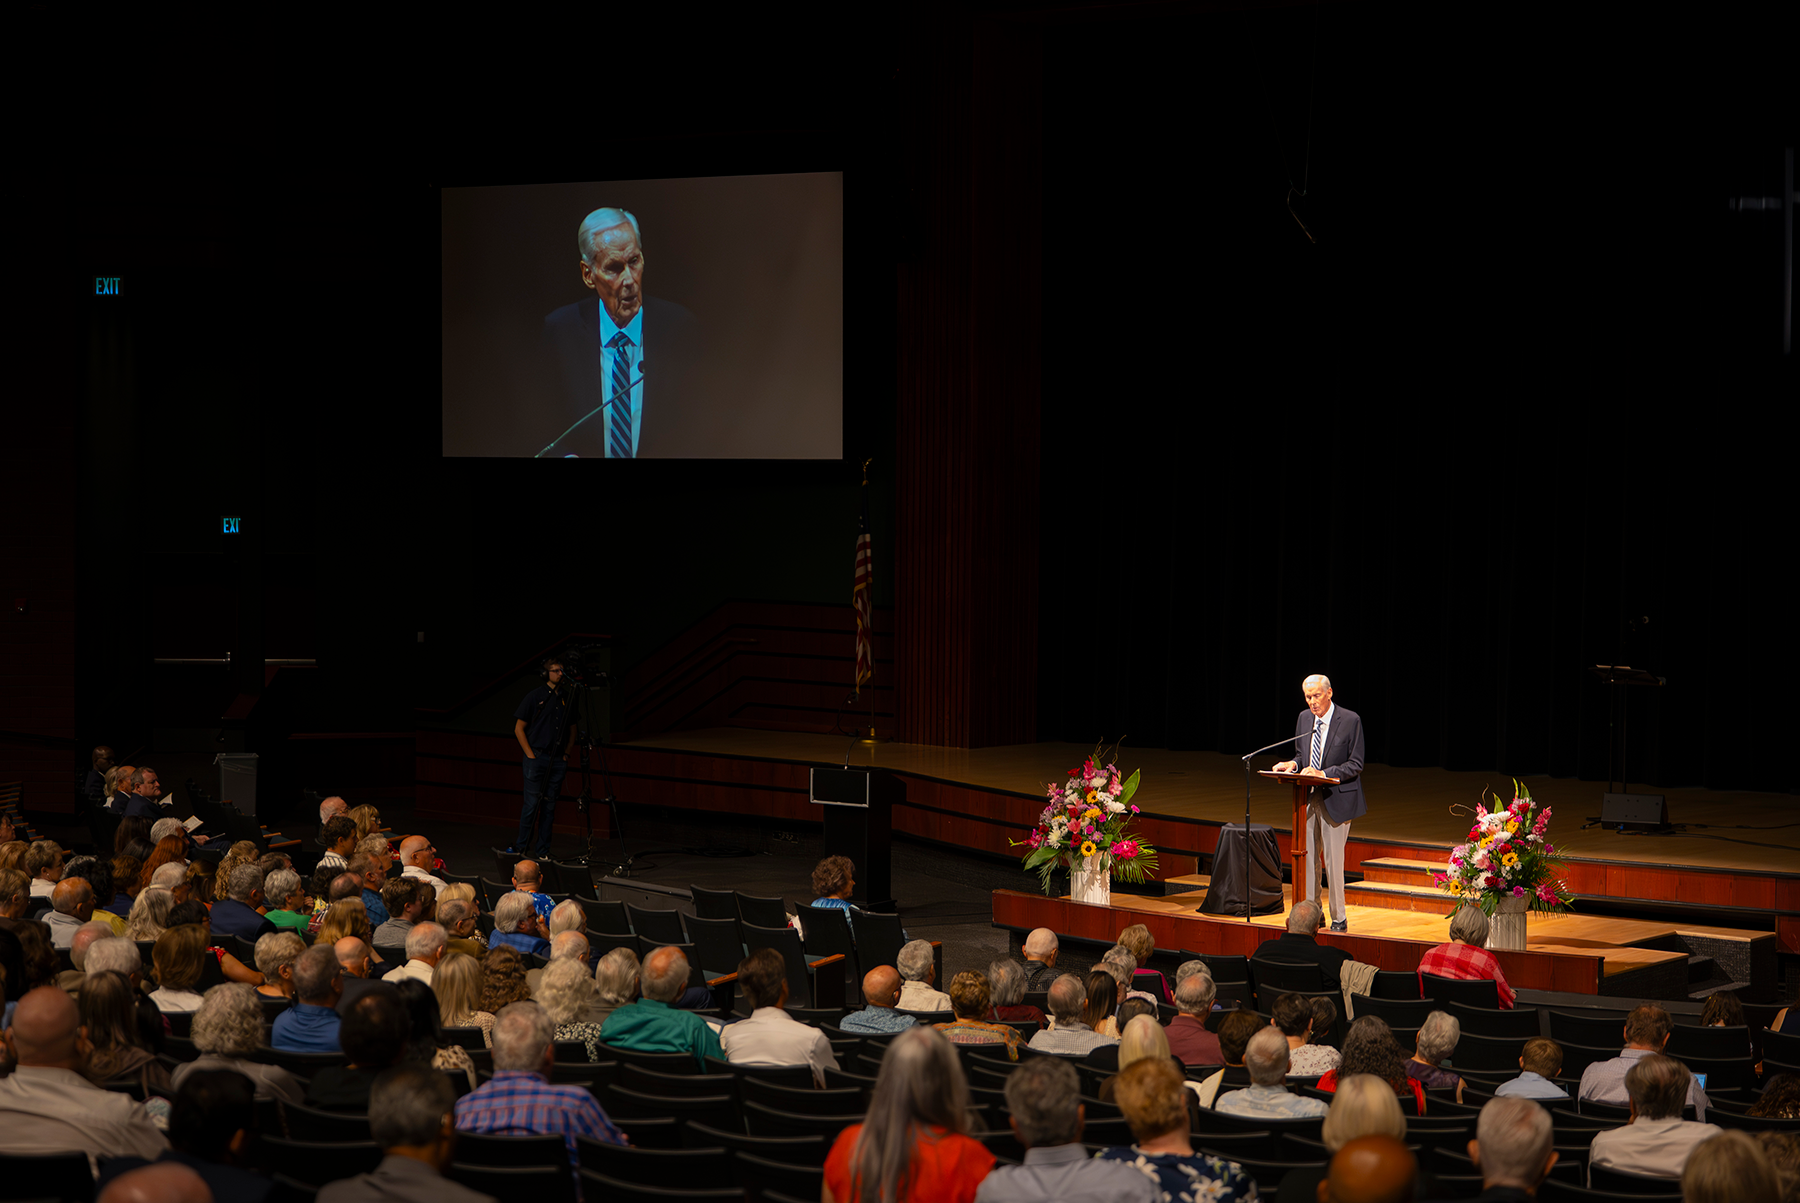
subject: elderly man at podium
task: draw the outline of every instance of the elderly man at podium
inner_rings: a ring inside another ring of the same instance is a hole
[[[1364,741],[1359,715],[1333,704],[1330,679],[1319,673],[1304,678],[1303,693],[1307,708],[1297,718],[1295,743],[1303,759],[1284,761],[1274,766],[1274,771],[1339,779],[1337,784],[1312,787],[1308,801],[1305,836],[1304,884],[1295,882],[1294,900],[1318,901],[1319,888],[1319,852],[1322,848],[1329,881],[1332,932],[1348,931],[1344,905],[1344,858],[1351,821],[1367,812],[1360,781],[1364,763]]]

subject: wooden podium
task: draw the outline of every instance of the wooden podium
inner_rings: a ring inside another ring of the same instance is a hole
[[[1311,889],[1303,891],[1306,832],[1306,816],[1309,789],[1316,785],[1337,785],[1341,779],[1302,774],[1298,772],[1278,772],[1271,770],[1261,770],[1258,775],[1274,780],[1287,782],[1291,785],[1293,807],[1291,848],[1293,895],[1294,904],[1310,897]]]

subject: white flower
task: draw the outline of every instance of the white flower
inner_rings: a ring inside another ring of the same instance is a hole
[[[1116,800],[1110,800],[1105,804],[1108,811],[1115,814],[1122,813],[1126,808],[1124,804]]]

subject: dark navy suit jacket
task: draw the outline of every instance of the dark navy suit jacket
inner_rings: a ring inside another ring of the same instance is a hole
[[[1364,765],[1364,741],[1360,718],[1356,713],[1334,704],[1328,734],[1321,758],[1321,770],[1325,776],[1340,778],[1340,785],[1313,787],[1313,798],[1321,803],[1326,812],[1334,822],[1342,822],[1363,816],[1366,809],[1360,778]],[[1309,710],[1302,710],[1297,720],[1294,758],[1302,769],[1309,764],[1314,717]]]
[[[643,413],[639,430],[637,458],[677,458],[692,455],[696,437],[707,417],[696,379],[702,353],[699,326],[692,314],[680,304],[646,296],[643,309],[642,392]],[[612,385],[601,380],[600,323],[604,318],[610,338],[611,324],[595,296],[555,310],[545,318],[544,330],[560,375],[551,419],[555,425],[544,433],[532,453],[608,399]],[[572,453],[587,458],[604,458],[608,410],[592,417],[548,454],[548,458]]]

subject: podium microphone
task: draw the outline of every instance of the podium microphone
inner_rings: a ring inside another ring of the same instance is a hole
[[[542,458],[571,433],[610,406],[616,401],[644,382],[644,360],[640,358],[637,365],[639,374],[636,380],[631,381],[616,391],[600,405],[566,429],[532,458]]]

